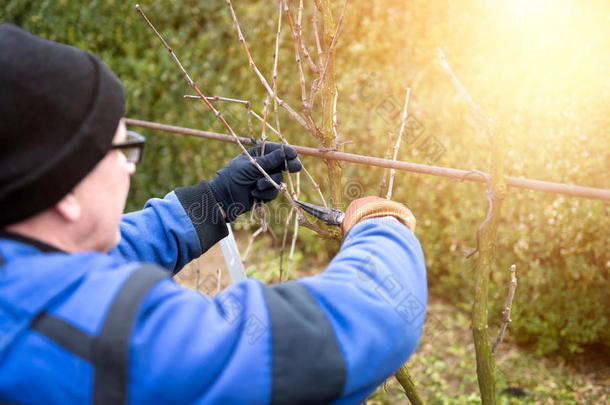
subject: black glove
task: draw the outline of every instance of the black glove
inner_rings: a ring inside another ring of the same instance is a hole
[[[236,157],[224,167],[218,171],[216,175],[209,183],[215,198],[227,215],[227,221],[232,221],[239,215],[250,210],[255,199],[267,202],[277,197],[278,192],[251,162],[243,152]],[[279,143],[265,142],[265,156],[260,156],[261,145],[251,148],[247,151],[277,184],[284,181],[282,171],[286,170],[285,163],[286,159],[288,172],[298,172],[303,167],[297,158],[297,152],[291,147],[284,145],[283,151]]]

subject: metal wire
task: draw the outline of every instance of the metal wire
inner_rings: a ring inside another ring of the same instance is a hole
[[[480,239],[481,233],[483,229],[487,224],[491,218],[493,210],[493,205],[495,200],[501,199],[494,193],[491,180],[491,176],[487,173],[477,170],[470,170],[461,177],[453,181],[460,182],[466,179],[469,175],[476,174],[483,178],[487,184],[487,188],[488,210],[486,218],[478,228],[477,232],[476,243],[476,248],[470,252],[464,251],[466,258],[469,258],[479,251],[480,245]]]

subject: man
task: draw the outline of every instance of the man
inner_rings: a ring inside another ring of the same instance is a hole
[[[121,117],[124,112],[124,92],[117,78],[93,55],[69,46],[40,39],[12,25],[3,25],[0,32],[0,264],[0,400],[11,403],[67,404],[76,403],[114,404],[249,403],[360,403],[404,362],[415,349],[421,333],[427,294],[423,253],[413,232],[414,218],[402,204],[374,197],[357,200],[349,206],[341,229],[346,236],[341,250],[322,274],[269,287],[252,278],[225,289],[214,300],[176,285],[169,277],[226,235],[225,222],[250,209],[254,198],[269,202],[278,195],[242,153],[221,170],[211,181],[174,190],[161,199],[151,199],[141,211],[122,215],[131,177],[142,152],[143,137],[127,132]],[[269,143],[258,163],[279,183],[283,170],[298,171],[301,167],[294,150]]]

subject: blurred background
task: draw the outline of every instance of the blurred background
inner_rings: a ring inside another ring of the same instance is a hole
[[[489,0],[425,1],[375,0],[349,3],[337,47],[338,124],[347,152],[384,157],[389,131],[399,131],[405,88],[411,87],[410,122],[398,159],[461,169],[490,171],[489,142],[476,124],[470,110],[442,70],[436,49],[442,48],[457,77],[506,138],[505,174],[610,189],[610,5],[607,1],[521,0],[498,2]],[[497,331],[508,284],[510,264],[516,264],[519,281],[507,339],[530,354],[570,360],[585,354],[606,362],[610,352],[610,208],[607,202],[510,189],[504,201],[490,289],[489,330]],[[128,94],[126,117],[219,132],[226,132],[202,103],[182,99],[190,90],[180,72],[129,2],[109,0],[84,2],[61,0],[0,0],[0,23],[11,22],[47,39],[63,42],[94,52],[120,77]],[[409,205],[419,221],[417,232],[426,256],[431,297],[449,313],[471,311],[474,282],[474,262],[463,256],[476,245],[476,230],[486,215],[487,203],[484,185],[454,182],[441,178],[398,172],[393,197]],[[249,67],[224,1],[141,1],[142,8],[171,45],[204,94],[248,99],[256,112],[262,112],[265,92]],[[162,196],[173,188],[208,179],[239,151],[235,145],[143,130],[148,139],[144,159],[132,181],[128,210],[140,209],[148,198]],[[234,4],[253,58],[270,81],[278,10],[269,1],[254,0]],[[295,259],[296,275],[320,271],[339,247],[301,229]],[[278,70],[279,95],[299,110],[300,91],[290,32],[284,22]],[[344,201],[378,193],[384,169],[344,164]],[[277,277],[278,246],[267,236],[254,242],[255,262],[246,264],[249,274],[270,282]],[[281,111],[282,130],[291,143],[318,147],[318,142]],[[242,105],[217,105],[237,132],[247,137],[246,112]],[[316,158],[302,158],[327,195],[326,165]],[[312,4],[306,4],[302,30],[311,55],[316,55],[311,26]],[[245,218],[235,225],[241,247],[254,228]],[[286,209],[275,215],[271,206],[270,222],[281,237]],[[315,190],[303,179],[302,200],[317,202]],[[318,101],[312,115],[321,118]],[[335,1],[337,17],[344,3]],[[309,84],[312,78],[304,65]]]

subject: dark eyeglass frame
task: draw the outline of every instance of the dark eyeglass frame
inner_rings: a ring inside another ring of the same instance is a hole
[[[146,138],[138,133],[134,131],[126,131],[126,139],[123,143],[115,144],[111,145],[110,149],[112,150],[119,149],[126,157],[128,162],[131,163],[138,164],[141,160],[142,156]]]

